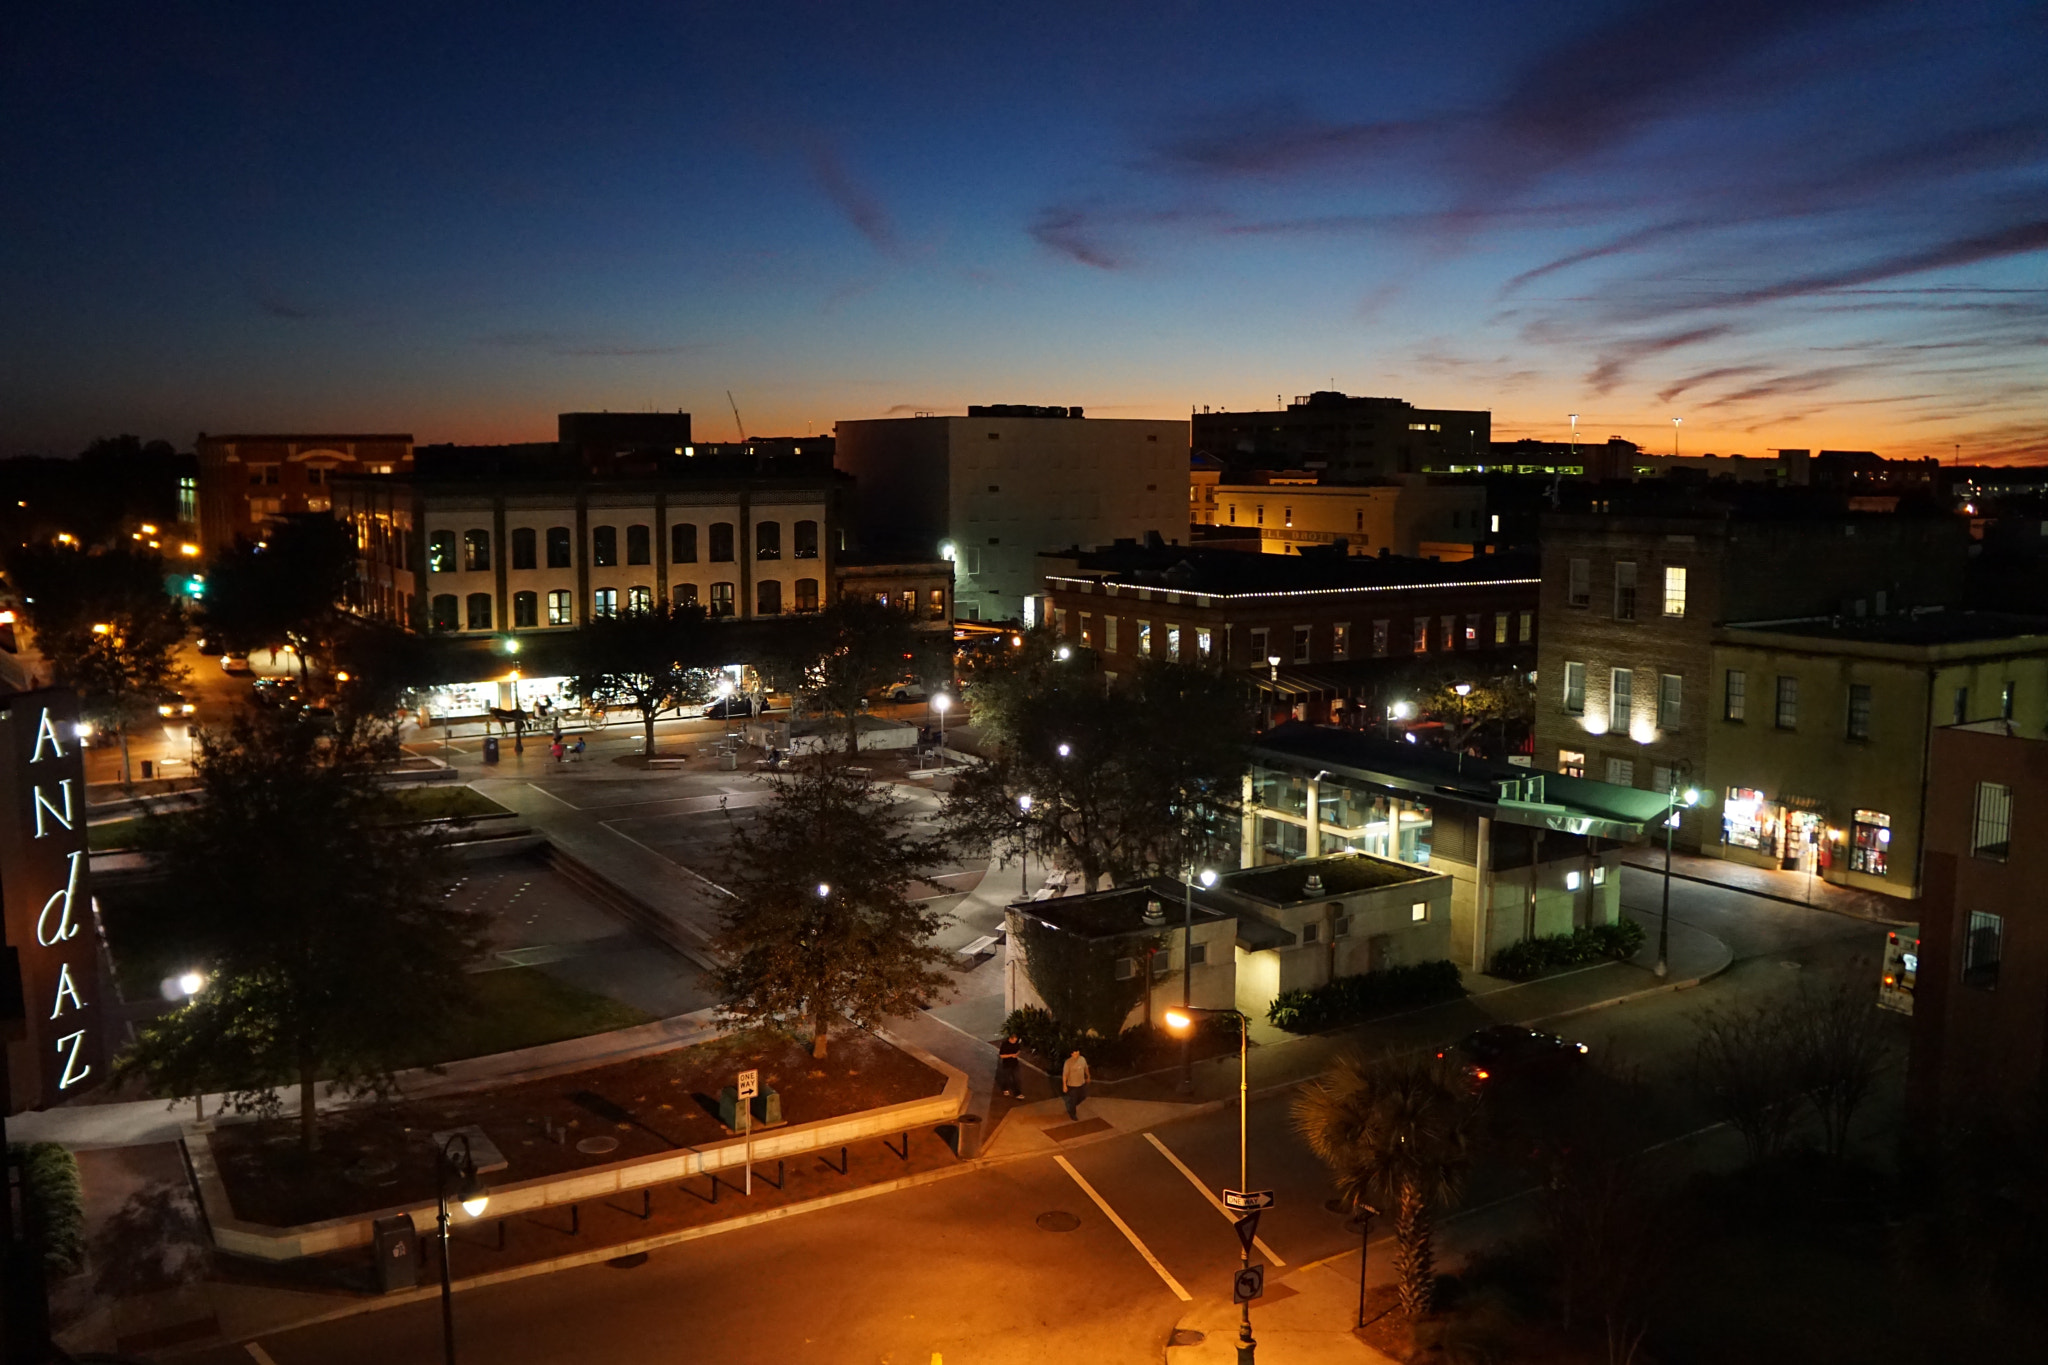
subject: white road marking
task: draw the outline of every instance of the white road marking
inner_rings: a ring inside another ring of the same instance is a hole
[[[1192,1297],[1104,1199],[1062,1155],[1056,1155],[1055,1160],[1112,1222],[1182,1302],[1192,1301]]]
[[[244,1343],[246,1350],[256,1365],[276,1365],[274,1359],[255,1340]]]
[[[1232,1213],[1201,1181],[1156,1135],[1148,1131],[1143,1135],[1158,1152],[1166,1158],[1225,1219],[1235,1224],[1238,1215]],[[1284,1267],[1287,1263],[1275,1253],[1263,1239],[1255,1236],[1253,1240],[1254,1244],[1275,1266]]]

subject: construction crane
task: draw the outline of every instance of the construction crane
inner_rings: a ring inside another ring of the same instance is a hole
[[[744,427],[739,411],[730,390],[727,393],[729,403],[734,413],[736,426],[738,430],[740,442],[745,443],[746,439]]]

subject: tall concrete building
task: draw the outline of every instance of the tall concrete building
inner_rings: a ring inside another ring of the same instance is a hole
[[[1488,411],[1423,409],[1396,398],[1356,397],[1333,391],[1320,391],[1296,399],[1284,409],[1241,412],[1202,412],[1191,415],[1193,446],[1230,464],[1312,469],[1322,473],[1324,482],[1353,483],[1447,468],[1456,463],[1483,465],[1491,445],[1491,415]]]
[[[957,609],[968,619],[1003,620],[1035,616],[1044,585],[1037,557],[1041,551],[1156,536],[1184,542],[1189,526],[1189,423],[1180,420],[1086,419],[1079,408],[996,405],[970,408],[966,415],[840,421],[836,426],[836,467],[854,477],[852,543],[863,553],[945,554],[954,560]]]

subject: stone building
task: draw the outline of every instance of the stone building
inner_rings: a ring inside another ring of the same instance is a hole
[[[207,551],[231,545],[238,536],[258,540],[272,519],[293,514],[326,512],[331,509],[334,480],[354,475],[407,475],[413,467],[414,445],[409,434],[281,434],[212,436],[202,433],[195,442],[197,461],[197,515],[201,547]]]

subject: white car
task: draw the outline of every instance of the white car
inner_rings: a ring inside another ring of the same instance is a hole
[[[888,700],[895,702],[926,702],[930,696],[928,689],[921,683],[912,681],[900,684],[888,692]]]

